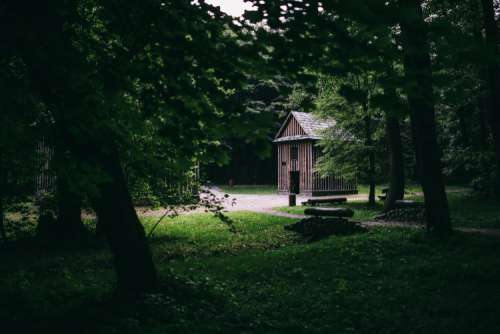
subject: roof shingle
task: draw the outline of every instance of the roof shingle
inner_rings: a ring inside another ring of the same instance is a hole
[[[336,123],[335,121],[330,119],[328,120],[319,118],[310,113],[300,112],[291,112],[282,127],[277,134],[274,142],[281,142],[303,140],[319,140],[321,137],[321,132],[326,129],[333,127]],[[306,135],[295,136],[281,137],[280,136],[290,121],[291,117],[295,118],[299,124],[306,134]]]
[[[292,114],[306,133],[311,136],[321,136],[321,131],[329,128],[335,126],[335,121],[322,119],[319,118],[310,113],[300,112],[292,112]]]

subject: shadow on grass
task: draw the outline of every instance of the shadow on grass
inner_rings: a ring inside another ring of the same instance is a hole
[[[307,332],[306,327],[317,326],[325,332],[348,332],[349,328],[358,333],[389,332],[399,333],[408,328],[417,328],[416,333],[435,332],[484,332],[498,328],[495,316],[498,310],[498,299],[495,295],[499,274],[498,257],[499,245],[497,240],[458,233],[446,241],[430,238],[422,231],[382,228],[366,233],[341,238],[333,237],[310,245],[293,245],[274,252],[252,251],[237,256],[199,257],[159,264],[161,287],[159,291],[132,302],[112,298],[112,276],[100,276],[102,270],[94,258],[85,259],[88,266],[98,267],[100,271],[94,273],[81,270],[83,265],[68,256],[51,278],[56,281],[51,285],[44,285],[42,276],[47,275],[54,269],[51,263],[40,263],[38,273],[28,273],[33,268],[27,268],[18,280],[32,280],[31,286],[22,292],[2,286],[0,298],[0,318],[5,332],[34,333],[146,333],[282,332],[289,326],[297,326],[296,332]],[[94,275],[94,283],[82,281],[80,275]],[[63,286],[67,280],[73,280],[71,285]],[[486,295],[494,299],[484,299]]]
[[[232,311],[226,297],[215,293],[208,286],[187,280],[183,281],[174,275],[161,276],[161,286],[157,292],[147,294],[134,300],[128,300],[114,297],[110,292],[101,296],[79,296],[79,301],[61,312],[54,314],[43,312],[37,314],[29,313],[32,307],[29,300],[10,295],[10,310],[17,310],[15,318],[5,319],[2,325],[3,329],[15,329],[20,333],[72,333],[76,334],[85,333],[138,333],[148,330],[201,333],[206,332],[240,332],[249,330],[251,322],[249,318],[244,318],[236,312]]]
[[[346,219],[340,218],[330,218],[312,217],[303,219],[298,222],[293,224],[285,225],[285,230],[296,232],[301,238],[303,242],[313,242],[321,240],[333,235],[338,236],[347,236],[367,232],[366,228],[355,222],[351,222]]]

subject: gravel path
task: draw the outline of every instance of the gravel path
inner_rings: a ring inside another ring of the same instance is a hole
[[[262,195],[238,194],[231,194],[223,201],[224,212],[248,211],[262,213],[277,216],[298,219],[306,218],[307,216],[299,214],[292,214],[273,210],[278,207],[283,207],[288,205],[288,196],[276,194]],[[390,222],[370,221],[361,223],[368,228],[379,227],[395,227],[418,228],[424,228],[420,225],[412,225],[407,223],[395,222]],[[457,228],[456,230],[467,233],[500,237],[500,229]],[[137,208],[138,214],[142,216],[150,216],[157,217],[162,216],[166,213],[166,209],[152,210],[145,208]],[[349,195],[342,197],[347,197],[349,201],[367,201],[367,195]],[[212,188],[211,192],[219,198],[223,198],[225,194],[217,188]],[[193,210],[179,211],[180,214],[188,214],[200,212],[204,212],[204,208]],[[299,196],[297,196],[297,205],[311,197]]]
[[[235,200],[235,205],[226,207],[226,211],[250,211],[264,213],[277,216],[300,219],[308,217],[304,215],[287,213],[274,210],[274,208],[288,206],[288,195],[231,195],[230,198]],[[412,225],[407,223],[395,222],[390,222],[370,221],[368,222],[363,222],[363,225],[369,228],[378,227],[395,227],[418,228],[425,228],[420,225]],[[500,229],[488,229],[466,228],[456,228],[456,230],[467,233],[500,237]],[[368,195],[348,195],[343,197],[347,197],[349,201],[368,201]],[[297,196],[297,203],[299,206],[301,202],[306,200],[310,197]],[[216,189],[212,191],[219,196],[223,196],[224,194]],[[456,192],[461,191],[454,189],[448,192]]]

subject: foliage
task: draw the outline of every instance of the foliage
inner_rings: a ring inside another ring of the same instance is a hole
[[[39,134],[37,114],[40,107],[32,95],[24,94],[23,90],[29,86],[29,82],[26,77],[26,69],[21,62],[10,54],[6,54],[0,58],[0,65],[3,69],[0,75],[0,81],[4,88],[1,93],[0,104],[1,111],[0,116],[0,200],[2,209],[16,202],[25,200],[34,194],[33,185],[40,162],[36,160],[34,152],[36,145],[36,138]]]
[[[300,2],[288,0],[258,1],[250,1],[256,7],[255,11],[247,13],[246,18],[253,22],[267,21],[269,29],[259,32],[263,43],[272,45],[268,52],[279,70],[297,79],[304,76],[313,77],[319,74],[337,82],[340,90],[341,83],[353,84],[352,77],[359,74],[361,70],[368,70],[377,76],[378,93],[374,98],[375,104],[386,115],[394,115],[401,119],[404,127],[403,138],[406,165],[413,166],[417,163],[413,157],[413,131],[408,125],[405,86],[402,76],[403,68],[402,37],[398,22],[407,15],[400,7],[401,1],[336,1],[329,3],[317,1]],[[477,192],[492,194],[496,167],[491,127],[491,117],[487,117],[488,72],[486,66],[492,60],[483,35],[484,20],[480,2],[471,0],[457,2],[453,1],[430,0],[422,2],[432,52],[433,86],[435,91],[439,141],[443,153],[444,171],[449,180],[470,183]],[[323,172],[333,168],[341,161],[324,161]],[[344,161],[341,165],[350,171],[362,164]],[[349,150],[356,147],[344,143],[342,149],[336,150],[337,155]],[[334,95],[323,99],[326,104],[338,102]],[[407,175],[414,178],[418,177],[416,168],[407,170]],[[383,149],[385,145],[384,141],[377,143],[377,149]],[[337,103],[337,115],[342,113],[342,107]],[[493,2],[498,14],[498,0]],[[358,156],[346,153],[348,158]]]
[[[431,37],[435,44],[436,54],[434,61],[434,69],[439,100],[436,106],[441,127],[441,140],[444,154],[445,172],[450,179],[458,179],[470,182],[473,189],[482,194],[492,194],[495,175],[495,160],[493,142],[486,112],[486,96],[487,88],[484,55],[487,54],[481,31],[483,24],[479,1],[463,1],[451,7],[447,1],[429,1],[426,7],[426,14],[429,18]]]
[[[499,303],[497,282],[500,277],[498,258],[498,244],[497,239],[458,234],[445,243],[428,238],[421,231],[410,229],[376,229],[363,234],[330,238],[310,244],[297,243],[293,235],[282,228],[294,220],[249,213],[233,213],[232,217],[237,223],[239,234],[231,233],[219,222],[208,215],[183,216],[168,221],[154,238],[153,249],[160,271],[162,290],[133,303],[109,300],[112,289],[112,259],[101,249],[61,253],[36,250],[4,251],[0,263],[0,310],[4,328],[25,331],[49,330],[63,332],[70,330],[76,333],[142,332],[221,332],[229,330],[237,332],[307,331],[318,332],[332,331],[342,333],[405,332],[410,328],[412,333],[440,332],[444,333],[495,332],[499,330],[496,318]],[[33,260],[33,252],[37,252],[37,260]]]
[[[15,4],[8,5],[13,13],[19,12],[19,17],[39,14],[38,10],[49,13],[45,19],[52,21],[50,26],[38,19],[33,19],[26,25],[15,19],[7,21],[16,33],[15,38],[9,39],[13,61],[18,61],[25,70],[22,76],[32,87],[22,87],[19,91],[35,97],[41,108],[37,113],[52,121],[47,123],[50,143],[59,148],[68,142],[68,136],[93,139],[103,151],[111,150],[108,146],[116,144],[124,167],[138,184],[147,184],[151,191],[159,187],[151,180],[182,174],[200,160],[221,160],[221,139],[233,128],[225,126],[239,120],[238,111],[244,107],[233,100],[246,77],[244,70],[249,68],[243,60],[255,54],[247,43],[251,36],[242,32],[242,28],[234,24],[231,18],[205,3],[193,4],[180,1],[163,2],[152,1],[140,6],[136,3],[120,4],[114,1],[97,2],[86,1],[77,3],[53,2],[50,8],[33,8],[24,12]],[[65,173],[82,192],[96,191],[91,185],[103,181],[95,167],[86,162],[72,163],[60,161],[52,166]],[[35,44],[33,52],[27,54],[21,45],[37,39],[46,43]],[[45,68],[40,68],[41,59],[46,59]],[[46,36],[59,36],[50,39]],[[158,197],[162,191],[156,191]]]
[[[368,182],[370,172],[367,167],[360,167],[369,165],[369,158],[371,153],[378,157],[382,157],[387,154],[384,142],[384,137],[382,117],[379,110],[372,107],[370,95],[374,94],[372,86],[376,84],[370,76],[348,75],[344,78],[324,77],[319,78],[319,92],[315,101],[318,114],[323,117],[335,119],[335,125],[333,129],[329,129],[325,132],[320,145],[324,154],[318,162],[318,169],[322,174],[326,175],[340,171],[349,181],[358,178],[360,182]],[[376,175],[379,180],[385,175],[384,160],[377,159]],[[353,95],[360,94],[364,96],[359,100]],[[371,129],[367,135],[367,121]],[[363,108],[363,104],[370,105]]]
[[[206,178],[215,183],[226,183],[230,180],[235,184],[263,184],[276,182],[274,173],[268,173],[269,168],[275,170],[273,155],[275,151],[272,142],[284,119],[291,111],[304,110],[310,111],[312,107],[312,96],[309,88],[297,83],[293,83],[285,77],[278,75],[267,78],[263,73],[256,78],[250,78],[241,91],[235,94],[234,99],[236,104],[241,104],[245,107],[239,114],[239,120],[233,124],[230,133],[223,141],[223,145],[228,153],[226,159],[208,165]]]

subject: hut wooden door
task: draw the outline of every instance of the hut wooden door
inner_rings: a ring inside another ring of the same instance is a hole
[[[298,171],[294,171],[290,172],[290,192],[295,194],[299,194],[300,192],[300,172]]]

